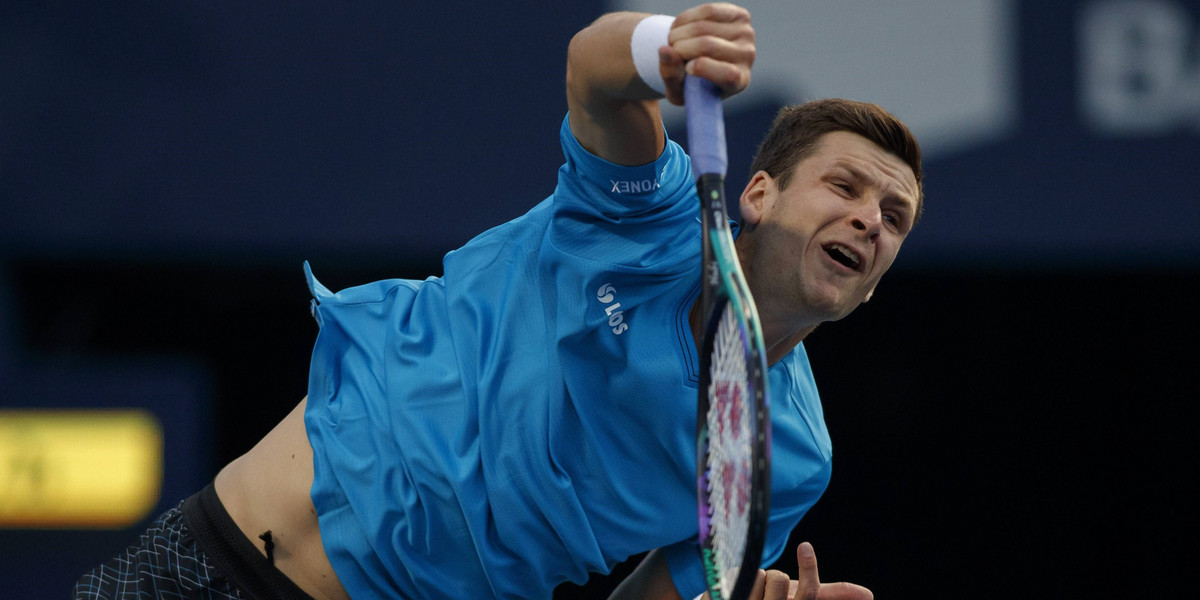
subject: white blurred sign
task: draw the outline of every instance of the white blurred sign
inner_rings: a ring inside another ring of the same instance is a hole
[[[926,0],[919,2],[890,2],[882,0],[817,0],[801,1],[745,0],[737,3],[750,9],[758,46],[752,85],[746,93],[729,101],[728,109],[768,98],[796,102],[825,97],[839,97],[878,103],[906,122],[920,139],[926,159],[996,140],[1016,130],[1017,108],[1015,6],[1011,0]],[[698,3],[694,0],[612,0],[611,9],[676,14]]]
[[[1085,6],[1079,22],[1081,110],[1088,125],[1098,132],[1111,135],[1167,133],[1185,127],[1200,131],[1200,24],[1194,23],[1185,9],[1177,3],[1156,0],[1094,2]]]

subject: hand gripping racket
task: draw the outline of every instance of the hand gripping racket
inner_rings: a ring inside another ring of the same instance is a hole
[[[744,600],[749,595],[759,568],[767,525],[770,478],[770,424],[767,401],[765,351],[758,315],[734,248],[724,196],[724,180],[727,162],[722,105],[718,89],[710,82],[695,76],[685,79],[685,103],[690,155],[700,201],[703,244],[701,301],[703,325],[697,429],[697,442],[700,551],[711,600]]]

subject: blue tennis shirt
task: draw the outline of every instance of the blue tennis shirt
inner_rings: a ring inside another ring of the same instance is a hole
[[[633,554],[664,546],[676,588],[688,599],[704,589],[698,553],[695,443],[698,358],[687,315],[699,292],[699,210],[687,155],[672,141],[654,164],[621,167],[590,154],[577,143],[565,119],[559,133],[565,157],[554,193],[523,216],[485,232],[444,258],[444,275],[423,280],[384,280],[332,293],[306,271],[320,328],[312,358],[305,424],[314,452],[313,498],[328,558],[351,597],[447,598],[549,598],[559,582],[585,582],[590,572],[606,572]],[[779,558],[791,530],[825,490],[830,474],[831,447],[807,356],[801,345],[769,370],[773,429],[772,509],[764,565]]]

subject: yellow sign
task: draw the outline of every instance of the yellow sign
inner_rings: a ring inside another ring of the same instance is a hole
[[[162,427],[153,415],[143,410],[0,410],[0,528],[122,528],[139,522],[155,507],[160,493],[163,461]]]

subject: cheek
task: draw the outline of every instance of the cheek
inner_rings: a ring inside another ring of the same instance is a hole
[[[877,255],[876,272],[875,279],[878,279],[883,273],[887,271],[894,262],[898,254],[900,247],[900,242],[892,244],[887,244],[879,246],[879,254]]]

